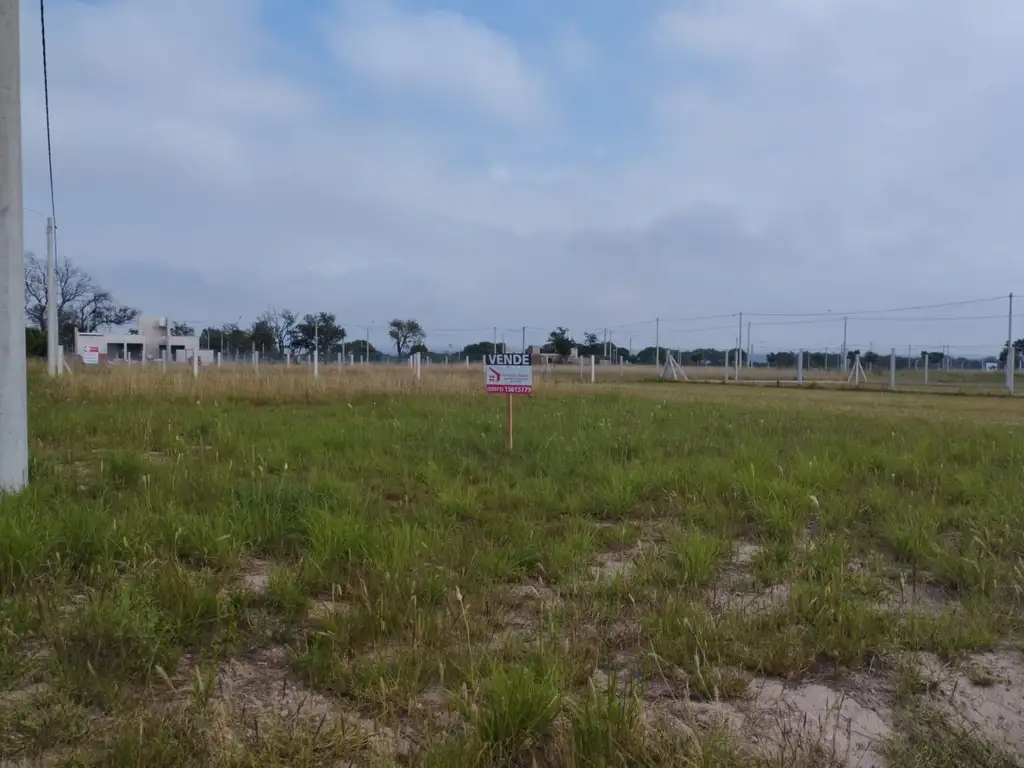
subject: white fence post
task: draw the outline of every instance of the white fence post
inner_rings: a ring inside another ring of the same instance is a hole
[[[923,361],[924,379],[924,383],[927,387],[929,378],[929,356],[927,352],[923,355],[924,359]]]
[[[591,354],[590,359],[590,375],[591,383],[596,383],[596,356]]]
[[[313,374],[314,378],[318,378],[319,374],[319,354],[318,350],[314,350],[313,357]]]
[[[166,373],[167,369],[168,360],[169,354],[169,349],[165,348],[163,352],[161,360],[162,364],[162,372]]]
[[[726,349],[725,351],[724,370],[724,378],[723,380],[726,384],[729,380],[730,360],[730,350]]]
[[[889,389],[895,391],[896,389],[896,348],[891,348],[890,363]]]
[[[253,365],[254,371],[258,376],[259,372],[259,352],[254,349],[252,353],[253,357]]]
[[[797,381],[798,385],[803,385],[803,371],[804,349],[799,349],[797,356]]]
[[[192,353],[192,372],[194,378],[198,378],[199,372],[199,351],[197,348],[193,348]]]

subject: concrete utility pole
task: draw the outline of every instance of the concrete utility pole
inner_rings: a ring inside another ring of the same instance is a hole
[[[24,310],[24,224],[21,125],[19,0],[0,0],[0,492],[18,492],[28,484],[27,385]]]
[[[741,311],[739,314],[739,328],[737,340],[736,353],[737,353],[735,365],[736,374],[735,377],[738,382],[740,376],[740,372],[742,365],[743,328],[743,315]]]
[[[56,294],[55,232],[55,225],[53,217],[47,217],[46,223],[47,243],[47,278],[46,292],[47,300],[47,349],[48,371],[50,376],[60,375],[61,367],[58,359],[59,343],[58,310],[58,302]]]
[[[1007,356],[1005,369],[1006,375],[1006,386],[1008,393],[1012,395],[1014,391],[1016,358],[1016,351],[1013,345],[1013,293],[1009,293],[1008,327]]]
[[[656,358],[655,363],[656,367],[660,367],[660,318],[656,318]]]
[[[847,372],[848,366],[847,357],[848,359],[847,338],[847,333],[848,317],[843,317],[844,324],[843,339],[841,368],[844,373]]]

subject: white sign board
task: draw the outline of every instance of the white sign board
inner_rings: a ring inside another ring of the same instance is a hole
[[[489,354],[485,356],[485,376],[486,392],[494,394],[501,394],[532,395],[533,375],[532,360],[531,355],[518,353],[507,353],[503,354]]]
[[[94,365],[99,364],[100,360],[100,350],[99,346],[87,345],[83,349],[82,359],[84,363]]]

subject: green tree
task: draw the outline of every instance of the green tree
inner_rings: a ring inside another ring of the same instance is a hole
[[[272,356],[280,351],[277,346],[277,336],[274,329],[266,317],[257,320],[253,325],[249,333],[251,344],[255,345],[255,349],[260,352],[261,356]]]
[[[355,339],[348,343],[347,348],[347,352],[354,356],[354,359],[358,361],[362,359],[372,360],[378,354],[378,350],[371,344],[368,345],[364,339]]]
[[[319,349],[321,356],[325,353],[340,351],[343,342],[347,335],[345,329],[337,324],[335,315],[327,312],[321,312],[316,314],[306,314],[301,322],[297,322],[290,332],[289,337],[289,344],[292,349],[304,351],[311,354],[314,350]]]
[[[507,351],[503,342],[499,342],[495,345],[493,341],[480,341],[464,347],[461,352],[461,356],[473,359],[483,358],[484,355],[495,353],[503,353]]]
[[[769,366],[779,368],[795,368],[797,363],[797,354],[788,351],[782,352],[775,352],[767,354],[766,359]]]
[[[170,336],[186,337],[195,335],[195,328],[187,323],[180,321],[176,321],[172,323]]]
[[[1013,346],[1017,357],[1024,353],[1024,339],[1019,339],[1014,341]],[[1005,366],[1008,352],[1008,345],[1004,343],[1002,350],[999,356],[999,361],[1001,365]]]
[[[47,347],[47,335],[46,331],[30,327],[25,327],[26,339],[26,351],[27,357],[47,357],[48,352]]]
[[[414,319],[403,320],[395,318],[389,324],[388,336],[394,341],[398,357],[408,354],[414,346],[425,343],[426,333],[420,324]]]
[[[546,346],[552,352],[557,355],[563,360],[567,359],[576,345],[576,343],[569,334],[568,329],[561,326],[550,332]]]
[[[251,350],[251,339],[249,333],[235,324],[227,324],[223,329],[225,352],[229,353],[234,352],[245,352]]]

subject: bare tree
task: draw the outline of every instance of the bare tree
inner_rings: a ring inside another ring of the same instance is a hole
[[[267,328],[273,336],[277,350],[283,354],[289,347],[289,340],[297,321],[295,313],[287,309],[279,311],[270,307],[257,318],[257,322]]]
[[[93,277],[66,258],[56,264],[55,275],[58,309],[58,324],[63,338],[72,327],[88,332],[104,328],[124,325],[136,319],[140,313],[138,309],[125,305],[117,305],[109,292],[98,285]],[[46,269],[45,261],[30,253],[25,257],[25,314],[34,327],[45,331],[47,314]]]

